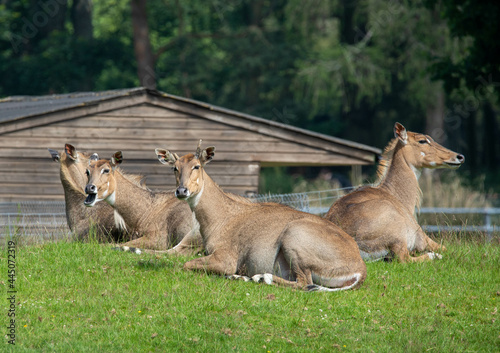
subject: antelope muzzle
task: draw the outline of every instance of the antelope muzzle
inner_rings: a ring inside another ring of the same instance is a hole
[[[176,189],[175,194],[177,198],[182,200],[187,199],[190,195],[190,191],[186,188],[182,186],[180,186]]]
[[[458,154],[454,157],[456,158],[453,158],[444,162],[447,166],[454,169],[458,168],[465,162],[465,158],[464,155],[460,154]]]
[[[95,203],[97,198],[97,189],[96,185],[92,184],[87,184],[85,188],[85,192],[87,195],[86,199],[84,201],[84,205],[88,207],[92,207]]]

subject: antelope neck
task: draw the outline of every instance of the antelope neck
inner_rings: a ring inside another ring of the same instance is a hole
[[[116,188],[113,194],[109,195],[107,201],[110,197],[114,197],[113,205],[109,202],[114,208],[127,222],[130,227],[135,227],[144,216],[151,210],[152,204],[152,198],[150,192],[134,184],[118,172],[115,171]]]
[[[398,143],[393,156],[390,167],[385,178],[380,185],[380,188],[386,189],[388,191],[395,197],[413,214],[419,200],[420,194],[420,190],[418,182],[418,178],[420,174],[420,170],[409,164],[404,157],[401,144]]]
[[[238,207],[237,202],[229,198],[211,178],[203,171],[203,183],[202,192],[194,196],[195,197],[200,196],[195,206],[194,203],[190,203],[191,210],[195,213],[195,216],[200,225],[203,234],[206,230],[214,225],[214,219],[216,224],[223,224]]]

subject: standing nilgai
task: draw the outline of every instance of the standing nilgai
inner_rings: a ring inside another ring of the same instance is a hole
[[[142,249],[165,250],[175,245],[173,249],[165,252],[169,254],[190,254],[200,250],[201,240],[196,222],[193,221],[192,213],[187,205],[179,201],[171,192],[153,192],[124,177],[116,168],[123,160],[122,154],[119,150],[112,156],[111,161],[94,159],[89,162],[86,171],[88,179],[85,189],[87,197],[83,203],[88,207],[93,207],[100,201],[104,200],[120,213],[129,229],[142,237],[122,244],[122,249],[140,253]]]
[[[362,187],[343,197],[334,203],[325,218],[338,225],[355,239],[363,257],[368,260],[383,258],[391,252],[395,254],[401,262],[418,262],[442,257],[437,251],[446,249],[429,238],[417,223],[414,213],[420,202],[421,192],[418,182],[421,168],[441,168],[458,169],[464,162],[464,156],[443,147],[424,134],[409,132],[401,124],[396,123],[394,129],[395,138],[389,143],[384,152],[384,157],[379,168],[380,184],[374,187]],[[427,250],[431,251],[418,257],[409,256],[411,251],[421,252]]]
[[[65,144],[65,148],[62,154],[55,150],[49,149],[52,159],[60,164],[60,178],[64,190],[67,222],[70,229],[80,239],[86,238],[92,226],[96,227],[99,238],[106,238],[110,235],[113,241],[119,241],[125,234],[125,230],[120,227],[123,221],[120,215],[110,206],[104,203],[93,209],[86,208],[83,204],[85,197],[84,189],[87,182],[85,173],[90,157],[89,153],[78,151],[72,144]]]
[[[160,162],[173,166],[177,183],[176,196],[181,200],[186,200],[199,223],[203,242],[208,256],[194,259],[185,263],[184,269],[206,271],[235,278],[245,274],[258,282],[262,280],[268,284],[274,283],[294,288],[329,291],[343,290],[360,287],[366,277],[366,267],[360,255],[355,241],[337,226],[319,217],[298,211],[283,205],[268,203],[260,204],[241,201],[225,193],[205,172],[204,166],[213,159],[215,148],[209,147],[201,150],[201,139],[195,154],[188,154],[180,158],[175,154],[163,149],[155,149]]]

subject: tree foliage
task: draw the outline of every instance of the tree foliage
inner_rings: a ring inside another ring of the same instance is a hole
[[[496,103],[489,94],[477,95],[478,75],[488,81],[492,75],[493,81],[480,87],[488,93],[498,76],[500,49],[496,42],[500,6],[493,1],[443,0],[436,2],[385,0],[189,0],[149,0],[141,18],[147,26],[151,54],[141,67],[134,52],[134,32],[131,0],[90,1],[86,0],[5,0],[0,3],[0,95],[36,95],[87,90],[102,90],[137,86],[141,84],[138,74],[154,78],[157,89],[328,134],[382,147],[392,135],[392,125],[398,120],[411,129],[433,133],[440,130],[445,144],[475,158],[471,165],[480,167],[484,151],[500,151],[500,144],[490,135],[497,130]],[[500,153],[490,153],[485,160],[487,169],[496,170]],[[475,100],[471,109],[467,101],[471,94]]]
[[[433,68],[434,76],[445,81],[448,92],[458,88],[464,84],[473,92],[481,83],[481,78],[492,77],[496,81],[500,80],[500,47],[497,42],[500,31],[500,4],[496,0],[442,0],[440,4],[440,14],[447,22],[452,36],[461,42],[461,49],[451,56],[436,56]],[[500,95],[498,84],[495,88],[498,95]],[[427,6],[432,7],[432,1]]]

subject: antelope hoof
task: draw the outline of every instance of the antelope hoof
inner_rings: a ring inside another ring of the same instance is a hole
[[[272,284],[272,280],[273,276],[272,274],[266,273],[267,274],[262,274],[254,275],[252,278],[253,281],[257,283],[263,282],[269,285]]]
[[[319,291],[319,286],[315,284],[309,284],[311,285],[307,285],[305,288],[306,291],[311,291],[309,292],[315,291]]]
[[[428,255],[431,260],[438,259],[442,259],[442,255],[438,254],[439,253],[429,252]]]
[[[131,252],[136,254],[140,254],[142,253],[141,249],[132,247],[124,246],[120,247],[113,247],[112,250],[128,252]]]
[[[250,278],[246,276],[242,276],[234,274],[235,275],[230,275],[225,277],[228,279],[233,280],[242,280],[246,282],[250,281]]]

